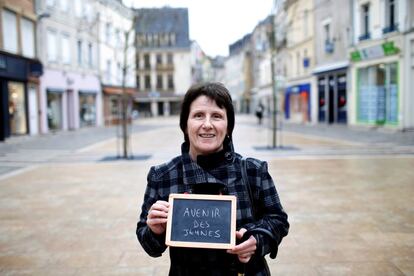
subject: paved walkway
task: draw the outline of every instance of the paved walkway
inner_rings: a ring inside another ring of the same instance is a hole
[[[141,120],[137,122],[132,137],[132,147],[134,155],[150,157],[131,161],[102,161],[105,157],[117,155],[117,140],[113,135],[114,129],[90,129],[44,136],[13,138],[0,145],[0,175],[0,275],[168,275],[168,254],[156,259],[148,257],[136,241],[135,227],[146,183],[146,176],[150,166],[163,162],[178,154],[182,137],[176,117]],[[271,133],[267,128],[257,126],[253,117],[238,117],[234,137],[236,149],[240,153],[267,160],[291,224],[290,234],[282,243],[277,259],[269,262],[273,275],[414,275],[414,204],[414,148],[409,139],[382,138],[374,141],[352,138],[356,130],[334,130],[347,132],[339,137],[315,131],[319,127],[290,129],[283,132],[284,150],[268,150]],[[375,136],[388,137],[389,133],[376,132]]]

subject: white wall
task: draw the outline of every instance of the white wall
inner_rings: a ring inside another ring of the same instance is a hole
[[[173,55],[173,59],[175,71],[174,72],[174,80],[175,90],[177,95],[183,95],[188,89],[192,85],[191,66],[191,51],[184,51],[182,52],[175,52]]]

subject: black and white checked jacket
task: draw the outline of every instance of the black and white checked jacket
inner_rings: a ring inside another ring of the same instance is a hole
[[[270,231],[279,243],[288,232],[289,226],[287,215],[284,211],[280,202],[279,197],[272,179],[268,172],[267,163],[250,157],[247,163],[247,173],[254,196],[254,203],[261,218],[257,220],[253,220],[248,191],[241,181],[241,156],[229,149],[225,154],[225,158],[212,168],[205,169],[191,159],[188,153],[188,144],[184,143],[182,147],[182,155],[177,157],[166,163],[151,168],[147,177],[147,184],[141,214],[137,226],[136,233],[139,241],[144,249],[150,256],[158,257],[166,250],[165,235],[155,235],[146,224],[146,220],[149,209],[157,200],[168,201],[169,193],[180,193],[191,192],[195,185],[211,183],[224,185],[229,195],[235,195],[237,199],[237,229],[243,228],[252,229],[257,227],[264,228]],[[255,235],[257,242],[257,248],[256,255],[264,256],[271,251],[270,244],[265,236]],[[262,273],[258,271],[255,275],[268,275],[264,266]],[[232,150],[232,145],[224,147]]]

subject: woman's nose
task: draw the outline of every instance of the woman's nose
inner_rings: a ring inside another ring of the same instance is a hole
[[[203,127],[204,128],[211,128],[212,126],[210,119],[211,118],[207,118],[204,120]]]

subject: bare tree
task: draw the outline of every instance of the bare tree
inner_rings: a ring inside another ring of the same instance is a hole
[[[131,67],[128,63],[128,57],[129,49],[134,46],[133,41],[131,44],[130,41],[131,37],[133,37],[135,24],[135,20],[133,20],[132,25],[130,29],[124,33],[123,57],[122,74],[122,84],[121,107],[121,112],[122,134],[122,158],[127,159],[132,157],[132,152],[129,152],[130,134],[128,130],[129,123],[132,121],[130,115],[131,114],[130,109],[130,104],[132,101],[133,95],[129,95],[127,91],[126,82],[127,75]]]

